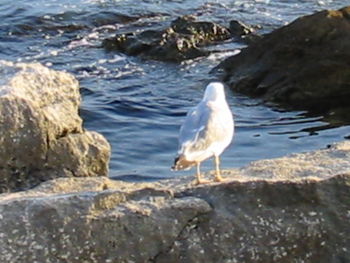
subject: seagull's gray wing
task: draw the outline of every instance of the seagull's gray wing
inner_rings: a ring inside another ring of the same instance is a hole
[[[179,141],[180,150],[185,146],[191,147],[194,150],[198,151],[206,149],[208,143],[205,137],[206,137],[211,110],[205,102],[200,102],[196,107],[189,111],[183,124],[180,130]]]

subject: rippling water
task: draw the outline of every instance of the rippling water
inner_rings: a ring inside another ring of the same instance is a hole
[[[0,59],[29,62],[38,61],[54,69],[65,70],[75,75],[80,80],[83,99],[81,114],[87,128],[104,134],[112,145],[111,176],[127,176],[133,180],[138,180],[143,177],[147,178],[175,176],[192,172],[171,173],[170,168],[177,149],[177,137],[179,128],[188,109],[196,104],[201,98],[205,84],[211,78],[208,72],[221,61],[241,48],[241,44],[230,42],[214,47],[222,52],[177,64],[152,61],[128,56],[115,52],[107,52],[101,48],[101,40],[116,33],[140,30],[172,20],[179,15],[194,14],[205,20],[215,21],[227,25],[229,20],[236,19],[249,24],[262,26],[261,32],[268,32],[289,22],[302,15],[326,8],[339,8],[350,4],[350,1],[313,0],[275,1],[263,0],[219,1],[183,0],[172,1],[160,0],[156,1],[148,0],[138,1],[124,0],[80,0],[76,1],[62,0],[28,0],[16,1],[0,0]],[[324,147],[330,143],[344,139],[350,134],[349,123],[334,125],[325,121],[322,116],[311,116],[306,112],[285,111],[276,107],[268,107],[260,101],[227,91],[228,99],[234,113],[236,124],[236,133],[233,143],[222,156],[222,167],[227,168],[241,166],[257,159],[278,157],[286,154]],[[212,164],[206,161],[205,168],[210,169]]]

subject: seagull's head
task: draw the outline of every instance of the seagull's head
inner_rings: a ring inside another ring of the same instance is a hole
[[[225,93],[223,84],[219,82],[211,82],[206,88],[203,100],[207,101],[224,100],[225,100]]]

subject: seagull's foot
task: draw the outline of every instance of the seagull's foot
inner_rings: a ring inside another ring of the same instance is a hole
[[[225,180],[221,175],[215,175],[214,181],[217,182],[221,182]]]
[[[210,183],[210,181],[206,179],[198,179],[197,177],[197,179],[193,181],[194,186],[195,185],[204,184]]]

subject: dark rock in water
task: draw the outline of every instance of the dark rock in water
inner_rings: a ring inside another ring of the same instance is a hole
[[[245,24],[240,21],[235,20],[231,20],[233,21],[230,21],[230,31],[232,35],[237,36],[247,35],[255,32],[255,29],[252,27]]]
[[[210,52],[200,48],[218,41],[222,41],[230,38],[230,30],[213,22],[197,22],[193,16],[183,16],[172,22],[170,26],[162,30],[148,30],[138,33],[131,33],[121,34],[103,41],[103,46],[108,50],[117,50],[125,53],[129,55],[141,55],[152,59],[168,61],[180,61],[206,55]]]
[[[259,26],[255,26],[255,27],[247,25],[240,21],[235,20],[231,20],[233,21],[230,21],[230,27],[229,27],[231,34],[232,37],[237,38],[245,43],[249,45],[261,39],[262,37],[261,35],[257,34],[256,29],[260,27]]]
[[[350,212],[350,140],[330,146],[326,149],[275,159],[257,161],[244,168],[224,171],[225,182],[195,186],[191,184],[192,176],[150,183],[130,183],[110,180],[105,177],[75,178],[60,178],[46,182],[29,191],[0,195],[0,262],[67,262],[71,263],[90,262],[155,262],[159,263],[236,262],[264,263],[269,262],[350,262],[350,230],[349,226]]]
[[[229,58],[224,61],[215,69],[227,84],[235,90],[250,95],[262,97],[267,100],[276,102],[302,109],[308,109],[320,112],[325,112],[340,107],[349,106],[350,94],[350,6],[336,11],[323,11],[300,18],[288,25],[276,30],[242,50],[240,54]]]

